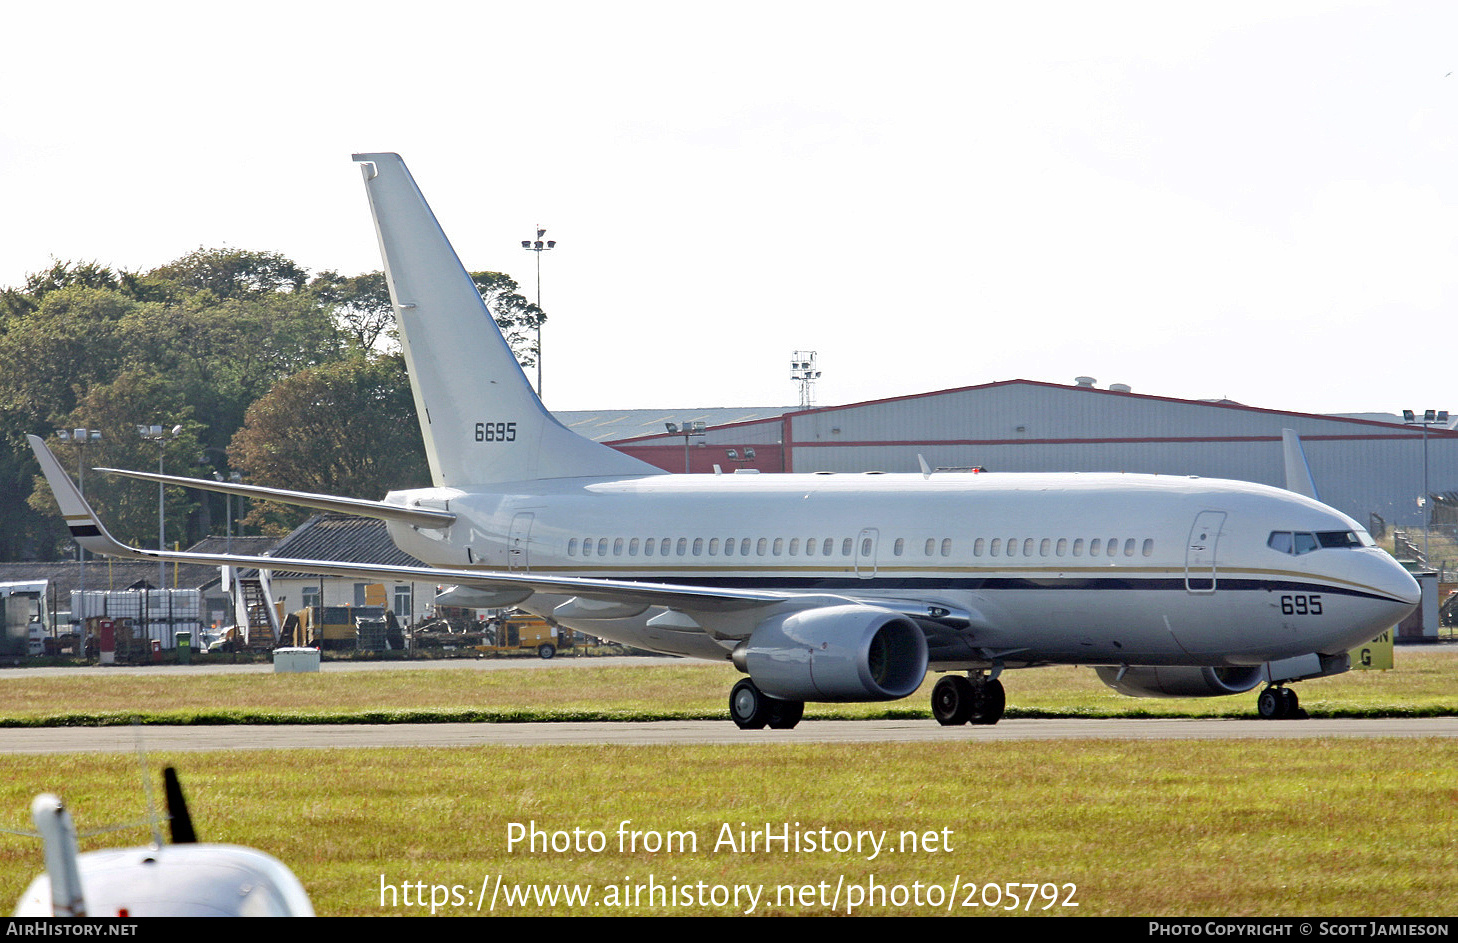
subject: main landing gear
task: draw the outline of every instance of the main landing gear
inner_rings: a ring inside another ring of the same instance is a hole
[[[969,722],[981,725],[995,725],[1002,717],[1005,706],[1005,694],[1001,681],[978,673],[970,677],[959,675],[946,675],[935,684],[931,697],[932,710],[937,721],[944,726],[962,725]]]
[[[1262,719],[1303,719],[1308,715],[1300,708],[1297,693],[1288,687],[1271,685],[1265,688],[1259,696],[1257,704],[1259,714]]]
[[[772,729],[793,729],[803,717],[804,702],[774,698],[761,692],[751,679],[746,678],[740,680],[732,689],[729,701],[731,717],[740,729],[761,729],[767,726]]]

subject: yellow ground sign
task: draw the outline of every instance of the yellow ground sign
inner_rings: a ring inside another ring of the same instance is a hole
[[[1394,653],[1393,630],[1389,629],[1367,643],[1351,651],[1351,668],[1358,669],[1388,670],[1394,668]]]

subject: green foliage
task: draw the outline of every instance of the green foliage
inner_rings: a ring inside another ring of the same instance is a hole
[[[219,298],[232,298],[301,291],[307,280],[307,272],[292,261],[277,253],[201,248],[190,254],[156,269],[131,283],[141,291],[164,293],[174,300],[206,290]]]
[[[537,343],[537,329],[546,319],[545,313],[536,304],[529,302],[520,294],[518,284],[506,274],[490,272],[472,272],[471,277],[497,324],[523,367],[535,366],[540,352]]]
[[[377,499],[392,489],[427,485],[429,476],[413,400],[401,357],[369,355],[324,364],[284,379],[249,409],[242,428],[235,434],[227,454],[251,483],[313,492]],[[257,502],[244,521],[275,533],[297,525],[309,512]]]
[[[347,277],[326,270],[311,278],[306,269],[278,253],[202,248],[144,273],[113,270],[96,262],[60,261],[27,276],[24,286],[0,291],[0,399],[0,559],[50,559],[72,552],[47,488],[34,484],[35,466],[23,435],[50,435],[58,428],[101,429],[104,440],[85,454],[86,464],[131,468],[155,467],[157,447],[137,437],[136,424],[184,425],[184,435],[166,445],[165,466],[170,473],[205,476],[227,471],[232,444],[254,482],[378,498],[387,490],[428,481],[413,405],[399,358],[381,354],[396,345],[393,311],[382,272]],[[118,534],[126,539],[155,540],[156,488],[87,474],[87,491]],[[524,365],[535,364],[535,328],[543,316],[504,274],[481,272],[472,275]],[[168,538],[186,542],[202,537],[222,510],[222,497],[167,493]],[[250,521],[276,530],[297,518],[257,506]],[[83,458],[67,445],[57,450],[69,469]]]

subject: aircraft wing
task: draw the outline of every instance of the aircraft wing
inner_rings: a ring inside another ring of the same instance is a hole
[[[166,484],[258,499],[272,500],[288,504],[385,520],[391,520],[426,529],[445,529],[455,521],[456,515],[450,512],[423,508],[412,508],[380,502],[236,483],[111,468],[96,468],[100,472]]]
[[[393,566],[275,557],[146,550],[121,543],[109,533],[53,454],[38,436],[27,437],[58,503],[72,537],[86,549],[101,555],[135,559],[314,573],[324,575],[419,581],[471,587],[491,597],[490,607],[511,606],[539,593],[628,606],[658,606],[710,613],[724,613],[762,608],[802,598],[800,594],[716,589],[656,583],[565,577],[418,566]],[[128,473],[141,478],[191,484],[192,480],[138,473]]]

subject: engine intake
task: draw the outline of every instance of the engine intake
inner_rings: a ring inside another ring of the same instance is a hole
[[[1095,669],[1101,681],[1121,694],[1138,697],[1210,697],[1232,695],[1249,691],[1263,680],[1261,666],[1225,667],[1144,667],[1124,668],[1102,666]]]
[[[908,696],[920,686],[928,667],[928,650],[923,631],[910,619],[899,613],[866,605],[848,604],[812,609],[766,620],[732,653],[735,665],[749,674],[757,686],[767,695],[786,700],[815,701],[854,701],[893,700]]]

